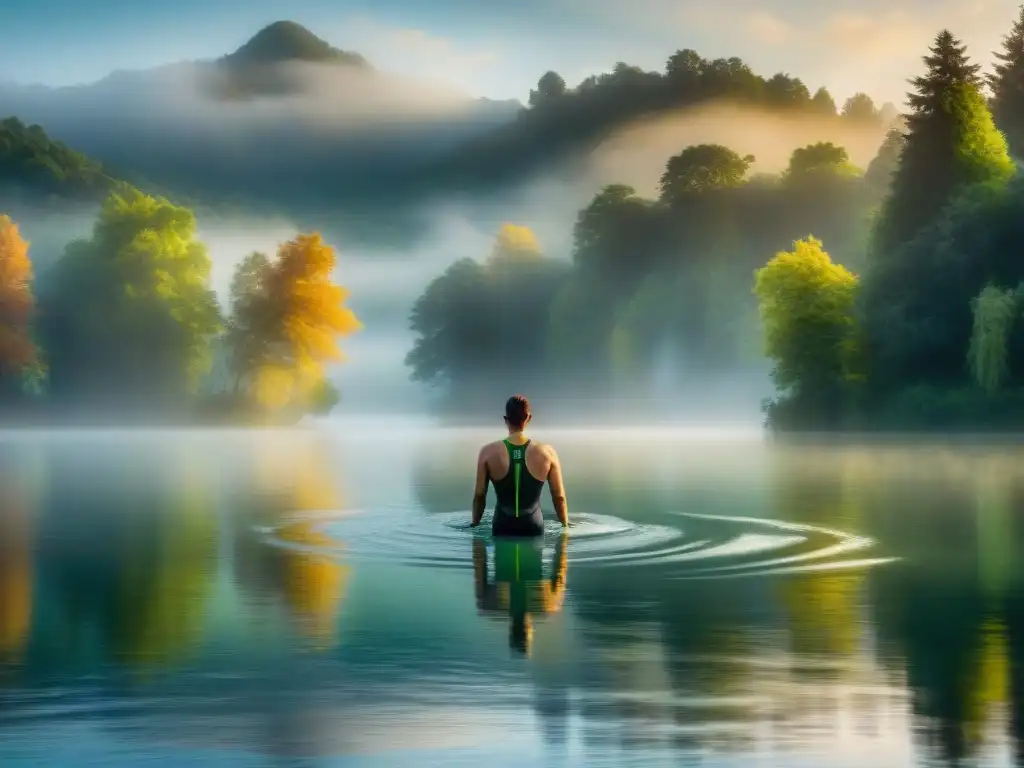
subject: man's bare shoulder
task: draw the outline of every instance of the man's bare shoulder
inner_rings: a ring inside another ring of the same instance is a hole
[[[503,441],[495,441],[483,445],[480,449],[478,456],[482,460],[486,459],[494,455],[496,451],[499,447],[503,447]]]
[[[548,458],[553,460],[557,460],[557,453],[552,445],[537,441],[531,441],[531,447],[534,449],[539,451]]]

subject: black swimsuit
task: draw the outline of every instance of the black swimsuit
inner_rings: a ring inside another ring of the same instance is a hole
[[[541,506],[541,495],[545,481],[537,479],[531,475],[526,465],[526,454],[530,441],[517,446],[507,439],[503,441],[509,455],[509,468],[505,476],[497,480],[491,478],[497,498],[492,525],[492,533],[496,536],[516,536],[521,537],[542,535],[544,531],[544,524]]]

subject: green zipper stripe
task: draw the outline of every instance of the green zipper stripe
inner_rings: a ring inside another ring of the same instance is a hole
[[[519,513],[519,498],[520,476],[521,464],[517,463],[515,465],[515,515],[518,519]]]

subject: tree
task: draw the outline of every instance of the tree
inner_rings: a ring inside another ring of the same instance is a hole
[[[995,123],[1006,135],[1010,150],[1014,155],[1019,156],[1024,152],[1024,6],[1022,6],[1017,19],[1010,31],[1003,39],[1002,50],[993,53],[997,61],[993,67],[993,73],[987,78],[993,95],[991,105]]]
[[[703,144],[688,147],[679,154],[670,158],[660,181],[662,203],[679,204],[696,194],[737,187],[742,184],[748,170],[755,160],[752,155],[742,156],[725,146],[714,144]]]
[[[669,57],[666,63],[665,72],[667,78],[673,86],[691,89],[697,86],[707,66],[707,62],[695,51],[691,49],[678,50]]]
[[[821,87],[815,93],[811,100],[811,104],[814,111],[823,115],[831,116],[835,116],[837,112],[836,104],[831,94],[825,87]]]
[[[770,105],[784,107],[798,107],[807,105],[811,100],[811,96],[805,84],[798,78],[794,78],[784,73],[777,73],[765,83],[765,96]]]
[[[508,388],[535,382],[543,374],[549,330],[549,317],[556,292],[561,288],[567,265],[544,256],[532,231],[520,225],[504,224],[497,234],[490,255],[482,262],[464,258],[452,264],[442,275],[432,281],[413,305],[409,326],[416,338],[405,360],[413,379],[446,388],[448,397],[469,405],[472,399],[490,397],[492,387]]]
[[[124,186],[105,199],[89,239],[71,242],[55,267],[40,302],[41,328],[48,356],[50,394],[59,400],[99,400],[120,408],[141,407],[152,413],[158,406],[179,410],[194,392],[211,363],[211,342],[222,325],[215,297],[208,283],[211,265],[205,246],[195,239],[196,216],[188,209]]]
[[[905,140],[905,136],[901,127],[894,127],[889,129],[876,155],[869,164],[865,174],[865,181],[877,194],[882,195],[888,192],[893,177],[898,167]]]
[[[554,103],[567,94],[567,86],[565,80],[557,73],[553,71],[547,71],[539,80],[536,89],[531,89],[528,101],[530,107],[535,108]]]
[[[788,167],[783,176],[784,183],[795,184],[817,179],[849,178],[860,175],[860,170],[851,164],[847,150],[830,142],[820,142],[802,148],[798,148],[792,153]]]
[[[310,406],[324,398],[324,364],[345,359],[337,340],[362,328],[354,312],[344,304],[349,291],[333,282],[332,273],[336,264],[335,251],[316,233],[300,235],[280,245],[274,261],[259,253],[251,255],[237,267],[232,284],[231,315],[227,336],[231,350],[237,388],[246,387],[261,408],[272,411],[287,407]]]
[[[853,310],[859,278],[842,266],[833,262],[819,240],[810,237],[795,242],[792,251],[779,253],[756,273],[754,292],[757,296],[764,331],[765,351],[774,363],[772,377],[777,387],[785,394],[797,399],[833,407],[846,384],[863,375],[858,366],[858,328]]]
[[[972,302],[974,323],[968,353],[969,366],[976,384],[991,395],[1002,387],[1008,375],[1008,346],[1010,334],[1015,318],[1019,311],[1019,299],[1014,291],[1001,289],[989,283]]]
[[[868,95],[858,92],[845,101],[842,111],[842,116],[854,122],[863,123],[874,125],[880,122],[880,114],[873,101]]]
[[[1005,139],[995,128],[991,114],[979,89],[978,65],[969,63],[964,47],[950,32],[944,30],[937,35],[929,56],[923,57],[929,71],[913,80],[915,91],[908,96],[911,111],[907,118],[908,130],[898,170],[893,179],[891,192],[880,215],[875,235],[875,251],[887,254],[910,239],[938,214],[956,193],[967,185],[988,182],[1004,183],[1014,172],[1014,165],[1008,154]]]
[[[21,390],[23,378],[38,358],[38,352],[31,336],[31,326],[35,305],[31,284],[33,273],[28,253],[29,245],[21,236],[17,225],[8,216],[0,216],[0,392],[15,394]]]

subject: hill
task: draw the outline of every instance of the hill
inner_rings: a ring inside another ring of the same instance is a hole
[[[243,67],[275,64],[288,61],[293,61],[370,68],[369,63],[360,54],[337,49],[301,25],[291,21],[277,21],[265,27],[234,52],[219,59],[218,64],[224,67]]]
[[[59,142],[50,138],[40,125],[25,125],[18,117],[8,117],[0,121],[0,191],[26,196],[37,196],[73,200],[95,200],[109,190],[116,180],[108,175],[101,164]]]

